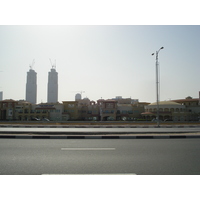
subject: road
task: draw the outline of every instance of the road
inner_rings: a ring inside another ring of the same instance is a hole
[[[21,175],[52,174],[126,174],[149,175],[187,175],[195,175],[200,174],[200,138],[194,139],[105,139],[55,139],[0,139],[0,174],[9,175],[9,174],[13,175],[17,174]]]

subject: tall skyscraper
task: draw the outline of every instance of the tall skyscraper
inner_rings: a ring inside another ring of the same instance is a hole
[[[37,98],[37,74],[31,67],[28,73],[27,71],[27,76],[26,91],[26,101],[27,101],[33,104],[36,104]]]
[[[51,70],[48,74],[48,87],[47,102],[50,103],[54,103],[58,102],[58,73],[56,71],[55,66],[52,66]]]
[[[1,91],[0,94],[0,101],[4,100],[3,99],[3,91]]]

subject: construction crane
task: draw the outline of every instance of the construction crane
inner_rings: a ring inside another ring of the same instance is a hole
[[[77,92],[81,94],[82,96],[82,93],[85,93],[85,91],[71,91],[73,92]]]
[[[50,58],[49,58],[52,68],[52,69],[56,69],[56,61],[55,59],[55,64],[52,64],[52,62]]]
[[[33,59],[32,64],[29,65],[30,69],[32,69],[34,64],[35,64],[35,59]]]

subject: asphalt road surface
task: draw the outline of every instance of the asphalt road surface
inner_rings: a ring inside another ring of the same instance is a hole
[[[9,175],[24,175],[67,174],[126,174],[149,175],[199,175],[200,173],[200,139],[196,138],[197,139],[62,139],[0,139],[0,174]]]

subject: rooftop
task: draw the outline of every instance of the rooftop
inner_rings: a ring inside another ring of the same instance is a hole
[[[181,106],[181,104],[171,101],[161,101],[160,100],[159,105],[172,105]],[[153,105],[157,105],[157,102],[156,102],[149,104],[149,106]]]
[[[198,102],[199,100],[199,98],[189,99],[185,98],[187,99],[183,99],[171,100],[174,102],[178,102],[182,103],[187,102]]]

